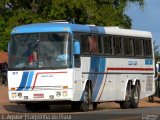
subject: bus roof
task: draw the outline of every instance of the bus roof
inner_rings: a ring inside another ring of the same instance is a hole
[[[53,22],[49,22],[51,23],[40,23],[30,24],[14,27],[11,33],[12,34],[29,33],[46,32],[82,32],[93,33],[106,34],[115,35],[130,36],[143,37],[147,37],[151,38],[152,36],[150,32],[134,30],[126,29],[122,29],[118,27],[106,27],[100,26],[88,25],[72,24],[67,23],[63,23],[57,22],[59,23]]]
[[[151,32],[146,31],[134,30],[128,29],[124,29],[117,27],[106,27],[104,28],[106,33],[112,35],[128,36],[138,37],[151,38],[152,38],[152,36]]]
[[[57,22],[59,23],[40,23],[32,24],[24,25],[16,27],[12,30],[11,34],[25,33],[29,33],[44,32],[77,32],[75,31],[80,32],[89,32],[96,33],[105,34],[105,32],[104,27],[95,26],[83,25],[77,24],[61,23]]]

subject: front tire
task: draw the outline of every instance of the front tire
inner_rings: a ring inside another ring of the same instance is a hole
[[[89,110],[93,109],[92,98],[91,87],[90,89],[89,85],[86,85],[83,96],[83,100],[80,106],[80,110],[84,112],[88,111]]]

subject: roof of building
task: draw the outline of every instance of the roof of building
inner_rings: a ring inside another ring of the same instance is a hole
[[[8,53],[0,50],[0,64],[6,62],[8,62]]]

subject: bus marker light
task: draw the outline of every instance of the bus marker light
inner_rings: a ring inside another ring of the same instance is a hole
[[[15,91],[16,89],[15,88],[11,88],[11,91]]]
[[[63,91],[63,96],[66,97],[67,95],[67,91]]]
[[[68,86],[63,86],[63,89],[68,89]]]
[[[67,31],[69,29],[66,27],[64,27],[64,31]]]
[[[12,93],[11,97],[12,95],[12,99],[13,98],[17,97],[17,94],[16,93]]]

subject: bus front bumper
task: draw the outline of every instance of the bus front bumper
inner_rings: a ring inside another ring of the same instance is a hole
[[[68,89],[64,90],[49,90],[33,91],[8,91],[9,98],[10,102],[23,102],[38,101],[62,101],[67,100],[72,101],[73,99],[73,90],[71,89]]]

